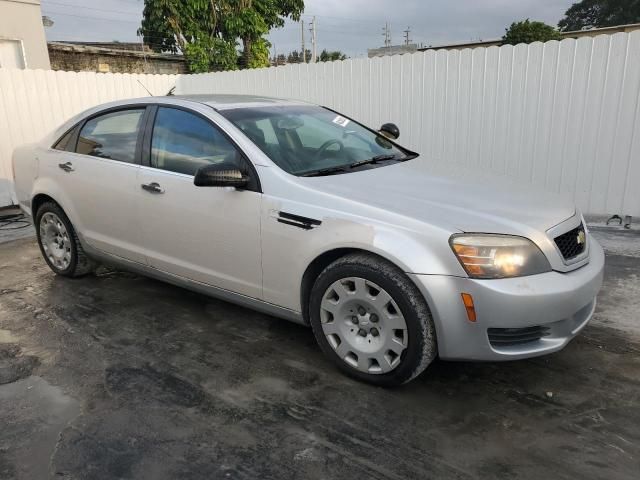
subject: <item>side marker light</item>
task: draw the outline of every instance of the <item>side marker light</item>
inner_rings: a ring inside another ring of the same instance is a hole
[[[466,310],[468,319],[471,322],[476,322],[477,319],[474,304],[473,298],[470,294],[466,293],[461,293],[462,300]]]

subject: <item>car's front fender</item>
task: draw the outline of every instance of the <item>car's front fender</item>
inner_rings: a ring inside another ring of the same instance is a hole
[[[267,202],[263,211],[262,234],[263,258],[263,293],[265,301],[301,312],[301,299],[300,290],[305,271],[317,259],[332,251],[357,250],[370,252],[387,260],[406,272],[423,274],[467,276],[448,245],[448,233],[425,227],[423,232],[351,216],[337,216],[320,208],[297,209],[293,206],[286,207],[288,212],[315,219],[319,224],[307,229],[279,221],[278,215]]]

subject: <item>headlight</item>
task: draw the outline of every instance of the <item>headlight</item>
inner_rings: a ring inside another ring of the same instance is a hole
[[[490,279],[516,277],[537,274],[551,271],[550,264],[539,248],[531,241],[523,237],[503,235],[481,234],[462,234],[452,236],[450,240],[451,247],[468,275],[473,278]]]

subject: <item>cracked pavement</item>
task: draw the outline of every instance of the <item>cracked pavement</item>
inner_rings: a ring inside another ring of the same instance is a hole
[[[78,279],[58,278],[47,269],[32,236],[0,243],[0,479],[66,478],[71,479],[307,478],[314,479],[364,478],[387,479],[424,478],[450,479],[495,478],[636,479],[640,468],[640,251],[640,232],[595,228],[607,251],[606,277],[595,318],[564,351],[545,357],[509,363],[457,363],[437,361],[413,383],[395,390],[375,388],[345,378],[322,356],[309,329],[136,275],[102,268],[96,275]]]

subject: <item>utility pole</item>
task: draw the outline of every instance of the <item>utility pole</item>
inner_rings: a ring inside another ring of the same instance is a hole
[[[305,34],[305,25],[304,20],[301,20],[301,30],[302,50],[301,54],[302,56],[302,63],[306,63],[306,55]]]
[[[411,31],[411,27],[407,27],[407,30],[404,31],[405,35],[405,44],[406,46],[410,45],[411,41],[409,36]]]
[[[386,22],[384,27],[383,28],[384,45],[386,48],[390,48],[392,44],[391,35],[391,31],[389,22]]]
[[[316,64],[317,60],[317,45],[316,22],[316,18],[317,17],[313,16],[310,27],[312,47],[312,55],[311,62]]]

